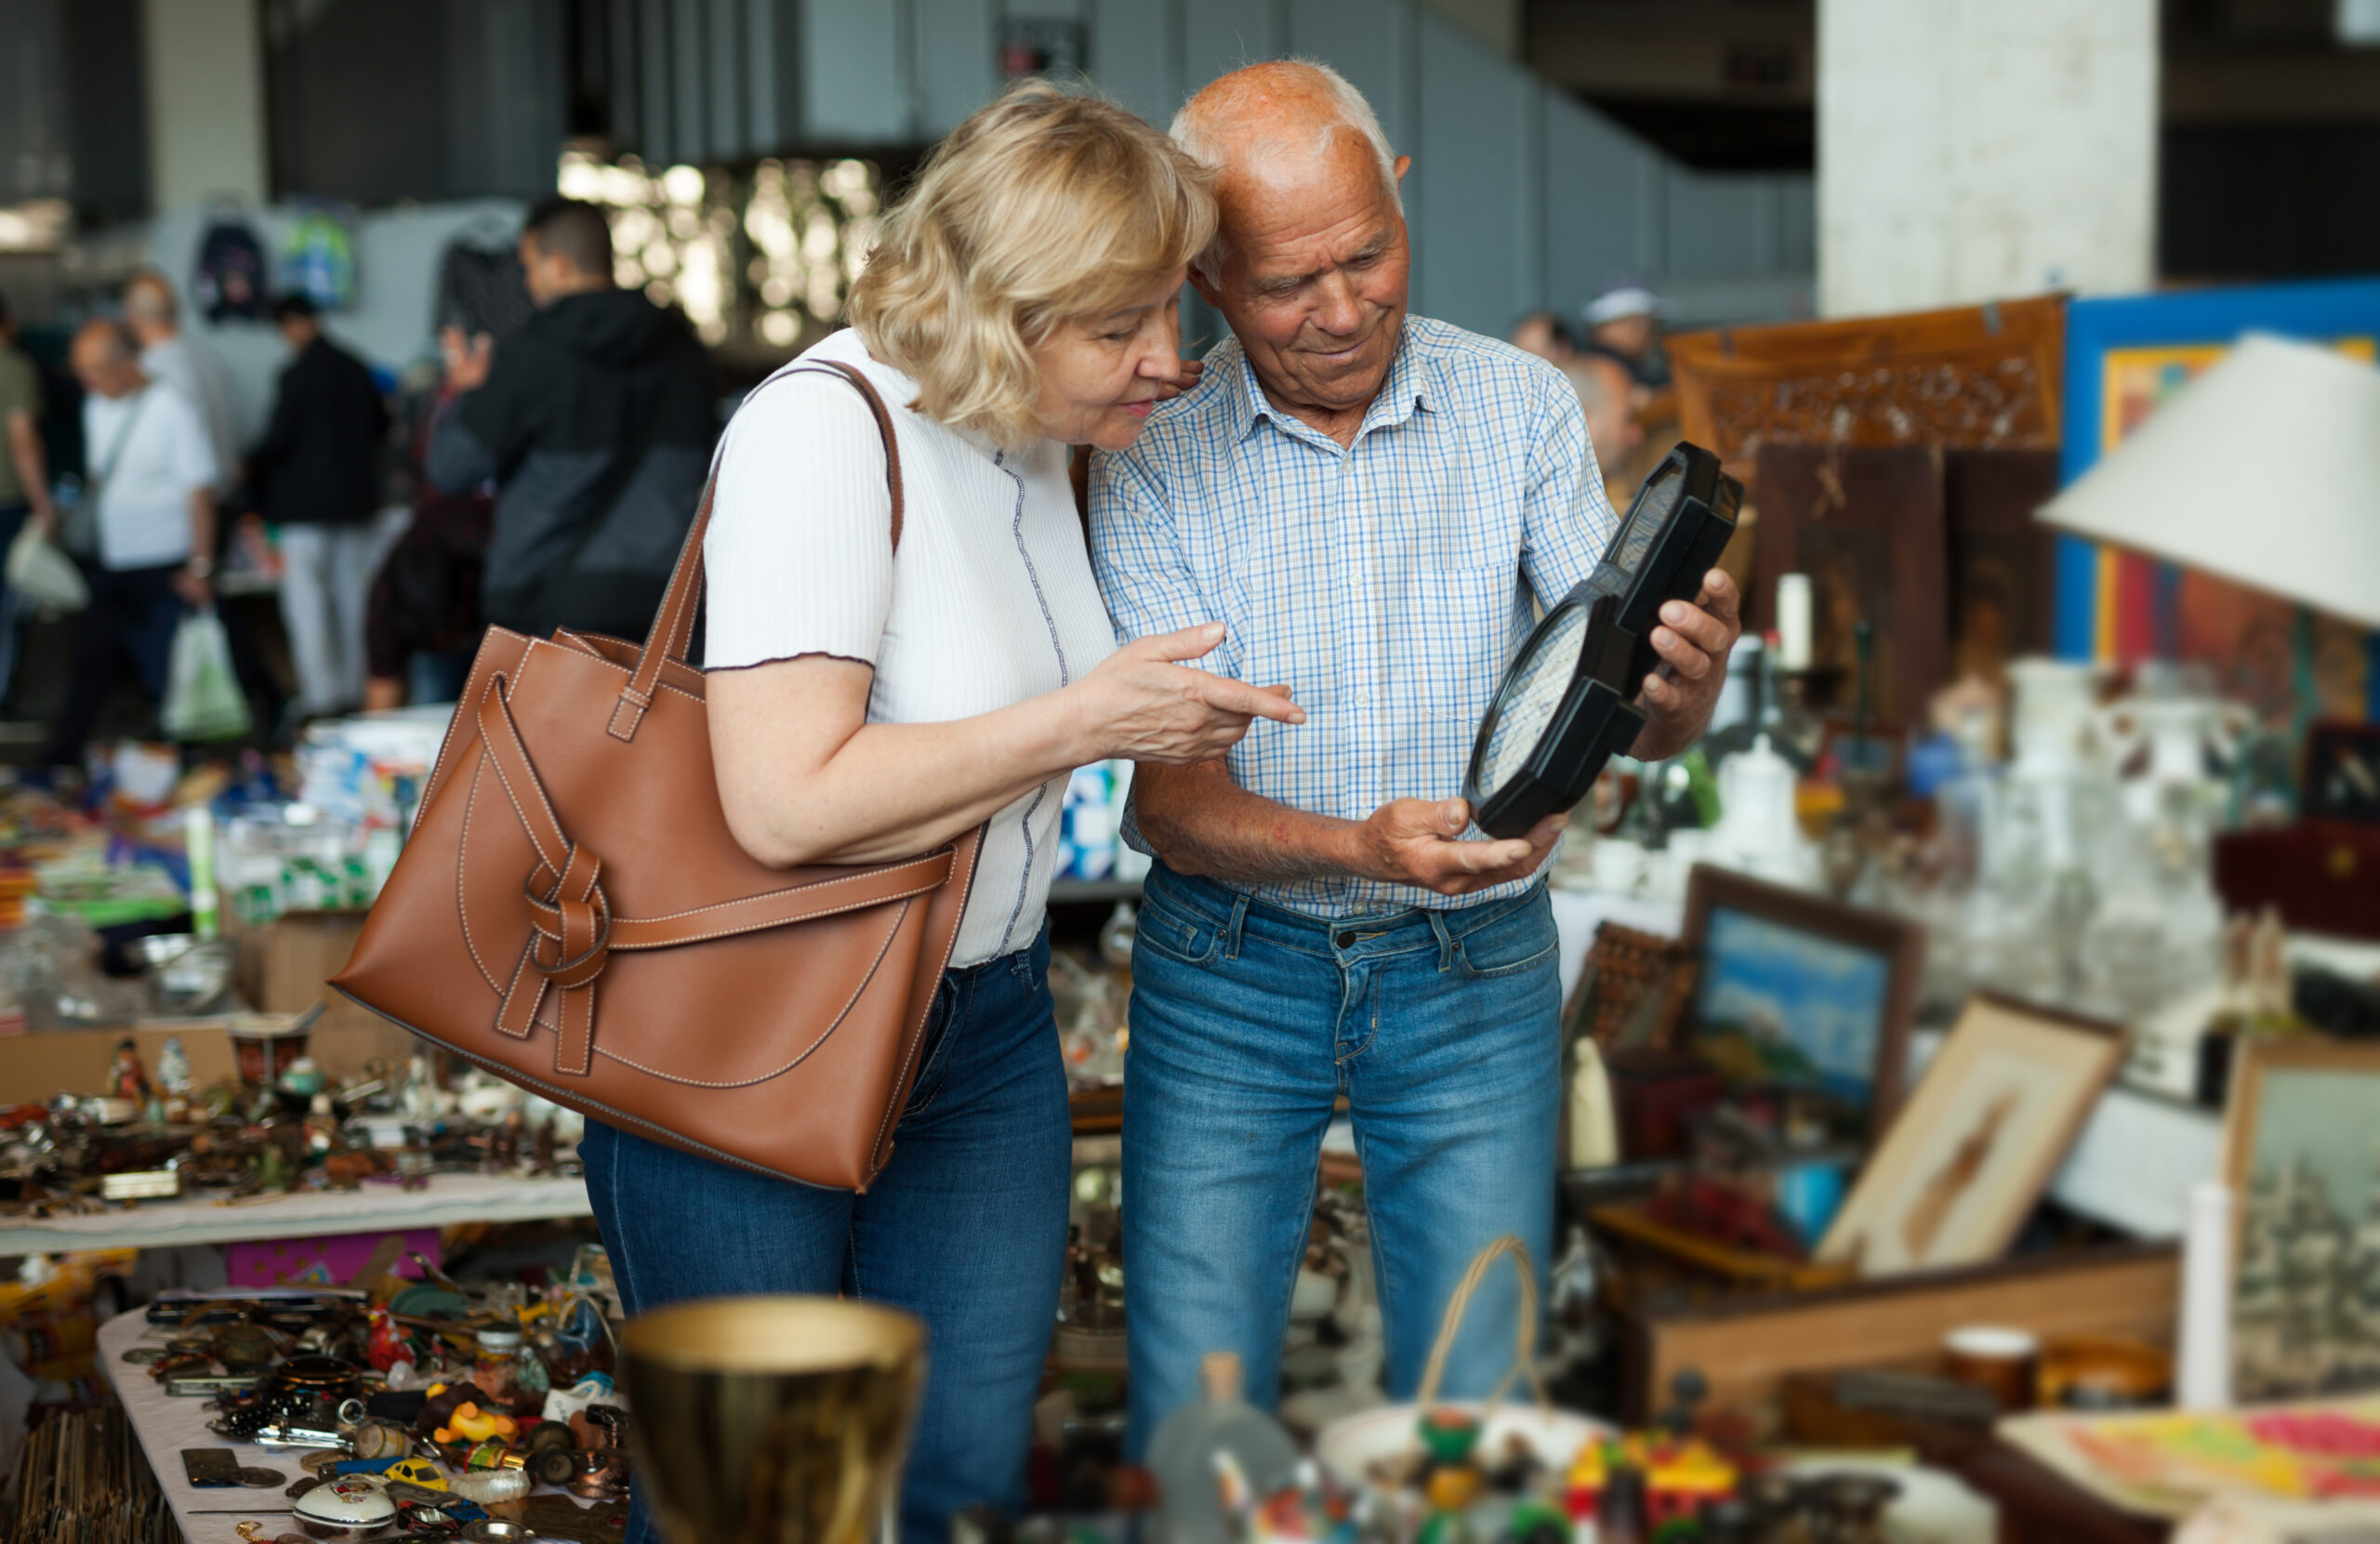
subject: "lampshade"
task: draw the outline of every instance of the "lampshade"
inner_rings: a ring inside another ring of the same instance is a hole
[[[2123,442],[2040,511],[2040,519],[2067,531],[2200,569],[2363,625],[2380,627],[2380,369],[2328,348],[2250,334],[2233,351],[2182,389]]]

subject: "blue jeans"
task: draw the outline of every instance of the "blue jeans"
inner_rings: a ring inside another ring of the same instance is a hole
[[[1518,1234],[1543,1269],[1553,1231],[1560,1009],[1556,930],[1544,890],[1475,906],[1328,920],[1285,911],[1159,864],[1149,877],[1138,923],[1123,1120],[1123,1192],[1132,1451],[1141,1452],[1158,1421],[1196,1393],[1201,1355],[1224,1349],[1239,1353],[1250,1401],[1265,1406],[1277,1397],[1281,1352],[1294,1284],[1313,1215],[1320,1144],[1339,1095],[1346,1096],[1361,1161],[1392,1398],[1410,1397],[1452,1291],[1476,1252],[1501,1234]],[[1512,1366],[1518,1307],[1514,1273],[1501,1266],[1475,1296],[1443,1385],[1450,1398],[1486,1393]]]
[[[904,1309],[925,1321],[929,1336],[928,1380],[901,1495],[903,1544],[947,1544],[953,1512],[978,1502],[1020,1513],[1032,1411],[1054,1326],[1066,1241],[1071,1144],[1066,1089],[1048,987],[1047,930],[1031,948],[944,977],[928,1026],[929,1046],[884,1172],[864,1194],[810,1187],[701,1158],[593,1121],[581,1142],[590,1197],[628,1312],[637,1313],[681,1300],[746,1293],[840,1294]],[[658,1538],[641,1497],[633,1509],[625,1544]]]

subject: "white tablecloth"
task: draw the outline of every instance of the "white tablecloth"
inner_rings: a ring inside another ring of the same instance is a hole
[[[407,1192],[392,1184],[368,1183],[356,1192],[305,1191],[266,1201],[229,1205],[197,1199],[141,1203],[128,1209],[112,1206],[101,1213],[0,1225],[0,1256],[119,1247],[157,1247],[454,1225],[469,1222],[513,1222],[591,1215],[585,1184],[580,1179],[519,1179],[467,1174],[440,1174],[420,1190]]]
[[[124,1363],[124,1352],[149,1337],[161,1345],[173,1332],[148,1325],[143,1312],[135,1309],[101,1326],[98,1338],[99,1356],[105,1373],[113,1384],[188,1544],[241,1544],[235,1524],[245,1519],[265,1524],[261,1538],[268,1541],[284,1532],[297,1532],[283,1488],[199,1488],[189,1485],[180,1454],[183,1449],[231,1446],[238,1455],[238,1464],[273,1470],[284,1475],[284,1485],[302,1477],[301,1452],[271,1452],[253,1445],[231,1443],[205,1429],[212,1413],[206,1398],[168,1396],[143,1366]]]

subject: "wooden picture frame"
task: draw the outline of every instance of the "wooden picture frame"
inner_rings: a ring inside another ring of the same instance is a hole
[[[1869,1089],[1864,1135],[1871,1137],[1884,1130],[1900,1101],[1910,1029],[1924,962],[1924,931],[1909,920],[1709,864],[1698,864],[1690,871],[1682,938],[1699,965],[1696,1002],[1687,1018],[1689,1041],[1699,1053],[1711,1057],[1715,1042],[1713,1010],[1728,989],[1711,955],[1714,918],[1730,912],[1831,945],[1875,957],[1884,965],[1873,1054],[1867,1075]]]
[[[2335,1040],[2309,1034],[2275,1040],[2248,1040],[2239,1046],[2225,1128],[2224,1175],[2236,1198],[2233,1330],[2233,1398],[2244,1405],[2380,1388],[2380,1350],[2365,1336],[2341,1336],[2320,1326],[2340,1322],[2321,1310],[2330,1299],[2349,1289],[2344,1273],[2292,1272],[2286,1281],[2268,1268],[2305,1238],[2304,1225],[2329,1212],[2342,1249],[2351,1249],[2380,1200],[2380,1156],[2373,1142],[2373,1112],[2380,1111],[2380,1044]],[[2343,1178],[2360,1184],[2366,1194],[2360,1201],[2340,1196],[2336,1186]],[[2294,1117],[2273,1122],[2270,1103],[2276,1098],[2291,1102]],[[2286,1152],[2287,1170],[2276,1166]],[[2282,1233],[2291,1221],[2300,1231]]]
[[[1970,999],[1919,1086],[1881,1142],[1813,1257],[1822,1261],[1849,1263],[1870,1276],[1982,1264],[2003,1257],[2125,1060],[2121,1026],[1987,993]]]

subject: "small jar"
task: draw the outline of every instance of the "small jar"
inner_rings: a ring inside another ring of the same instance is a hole
[[[488,1327],[477,1331],[474,1367],[471,1380],[490,1400],[510,1407],[518,1404],[521,1397],[521,1360],[524,1353],[522,1334],[517,1327]]]

